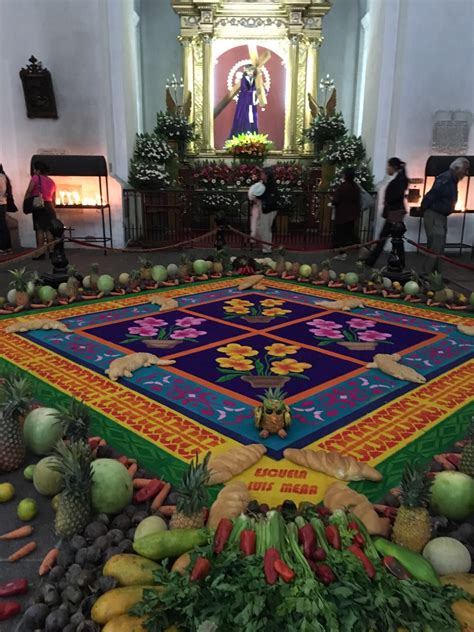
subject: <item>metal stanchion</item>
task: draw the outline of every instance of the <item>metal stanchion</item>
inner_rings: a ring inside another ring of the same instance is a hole
[[[387,267],[385,273],[386,276],[393,281],[404,283],[412,278],[411,272],[405,269],[405,255],[403,235],[406,233],[406,227],[404,223],[400,221],[391,223],[390,230],[392,248],[388,258]]]

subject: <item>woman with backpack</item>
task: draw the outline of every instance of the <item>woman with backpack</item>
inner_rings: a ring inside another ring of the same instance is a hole
[[[52,220],[56,219],[55,206],[55,200],[56,186],[54,181],[47,175],[49,171],[47,165],[42,162],[38,161],[33,164],[33,173],[25,195],[25,200],[32,198],[40,201],[33,205],[32,211],[35,234],[38,249],[54,239],[51,232]],[[47,256],[43,253],[33,259],[43,259]]]

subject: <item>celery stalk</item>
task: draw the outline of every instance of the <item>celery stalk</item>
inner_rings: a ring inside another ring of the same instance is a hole
[[[312,526],[316,533],[318,543],[321,548],[328,554],[330,549],[326,538],[324,526],[320,519],[316,518],[312,518],[310,521],[311,526]]]
[[[245,514],[241,514],[235,519],[233,529],[229,538],[228,544],[228,548],[234,547],[239,545],[241,532],[248,528],[249,528],[250,520]]]

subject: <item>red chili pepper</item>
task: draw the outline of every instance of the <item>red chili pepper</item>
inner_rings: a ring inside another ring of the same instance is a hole
[[[17,602],[6,602],[0,603],[0,621],[4,621],[20,613],[21,609],[21,605]]]
[[[354,544],[350,546],[349,545],[348,550],[360,560],[363,565],[367,575],[369,578],[373,578],[376,573],[375,567],[362,550],[359,546]]]
[[[401,580],[406,580],[411,578],[410,574],[402,564],[392,556],[384,556],[383,559],[383,563],[386,569],[392,574],[396,577]]]
[[[304,555],[307,559],[311,558],[313,552],[317,545],[315,533],[311,524],[308,523],[298,529],[298,537],[299,541],[303,546],[303,551]]]
[[[241,532],[240,539],[240,550],[246,558],[246,556],[254,555],[256,551],[256,532],[250,529],[246,529]]]
[[[295,573],[292,569],[288,567],[284,561],[280,559],[276,559],[274,563],[274,568],[277,573],[284,582],[288,583],[292,582],[295,577]]]
[[[348,523],[348,528],[356,532],[356,533],[360,533],[360,530],[358,525],[357,522],[353,521],[352,521]]]
[[[223,551],[233,529],[233,524],[231,520],[227,518],[222,518],[219,523],[214,537],[214,542],[213,547],[214,553],[218,554]]]
[[[7,597],[27,593],[29,585],[27,579],[17,579],[0,585],[0,597]]]
[[[275,569],[275,562],[280,559],[280,554],[278,550],[274,548],[270,548],[265,552],[264,559],[264,570],[267,583],[271,585],[275,584],[278,578],[278,575]]]
[[[164,486],[164,484],[161,480],[157,479],[151,479],[149,483],[145,487],[141,489],[134,495],[133,500],[138,503],[141,503],[153,498],[161,491]]]
[[[321,516],[329,516],[331,515],[331,511],[326,507],[322,506],[317,506],[316,509],[317,513]]]
[[[332,583],[336,580],[336,576],[330,567],[326,564],[318,564],[312,563],[315,564],[311,566],[315,574],[320,580],[323,584],[328,585]]]
[[[362,548],[365,546],[365,541],[363,536],[361,536],[363,535],[359,533],[355,535],[353,539],[353,544],[355,544]]]
[[[327,557],[326,553],[324,549],[320,547],[317,547],[313,550],[312,555],[312,559],[315,561],[324,561]]]
[[[337,550],[341,550],[341,539],[340,534],[338,528],[334,525],[329,525],[325,527],[325,534],[329,544],[333,548]]]
[[[196,581],[204,579],[208,574],[210,570],[211,566],[210,561],[206,558],[202,557],[198,557],[195,563],[190,576],[190,581]]]

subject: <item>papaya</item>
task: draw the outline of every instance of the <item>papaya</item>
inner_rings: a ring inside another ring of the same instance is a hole
[[[474,574],[466,573],[455,573],[441,576],[440,578],[442,585],[449,584],[454,585],[461,589],[465,590],[469,594],[474,597]]]
[[[128,554],[118,554],[111,557],[105,564],[103,568],[103,575],[114,577],[118,582],[121,587],[152,584],[154,580],[153,572],[161,567],[155,562],[138,555]]]
[[[143,591],[147,589],[159,592],[164,589],[159,586],[153,586],[137,586],[121,587],[113,589],[103,594],[99,598],[94,604],[91,611],[91,617],[97,623],[106,625],[110,620],[126,613],[139,602],[143,600]]]
[[[184,576],[185,572],[191,561],[190,554],[186,552],[176,559],[172,566],[171,571]]]
[[[460,600],[452,604],[452,609],[458,622],[461,626],[462,632],[472,632],[474,629],[474,604],[471,603],[465,600]]]
[[[102,632],[147,632],[147,629],[143,625],[147,618],[148,617],[136,617],[125,614],[114,618],[108,621],[106,625],[102,628]]]
[[[167,558],[175,559],[184,553],[207,543],[210,535],[208,529],[198,529],[184,528],[171,531],[165,531],[159,532],[140,538],[133,543],[133,548],[135,552],[144,557],[154,560],[161,560]]]

